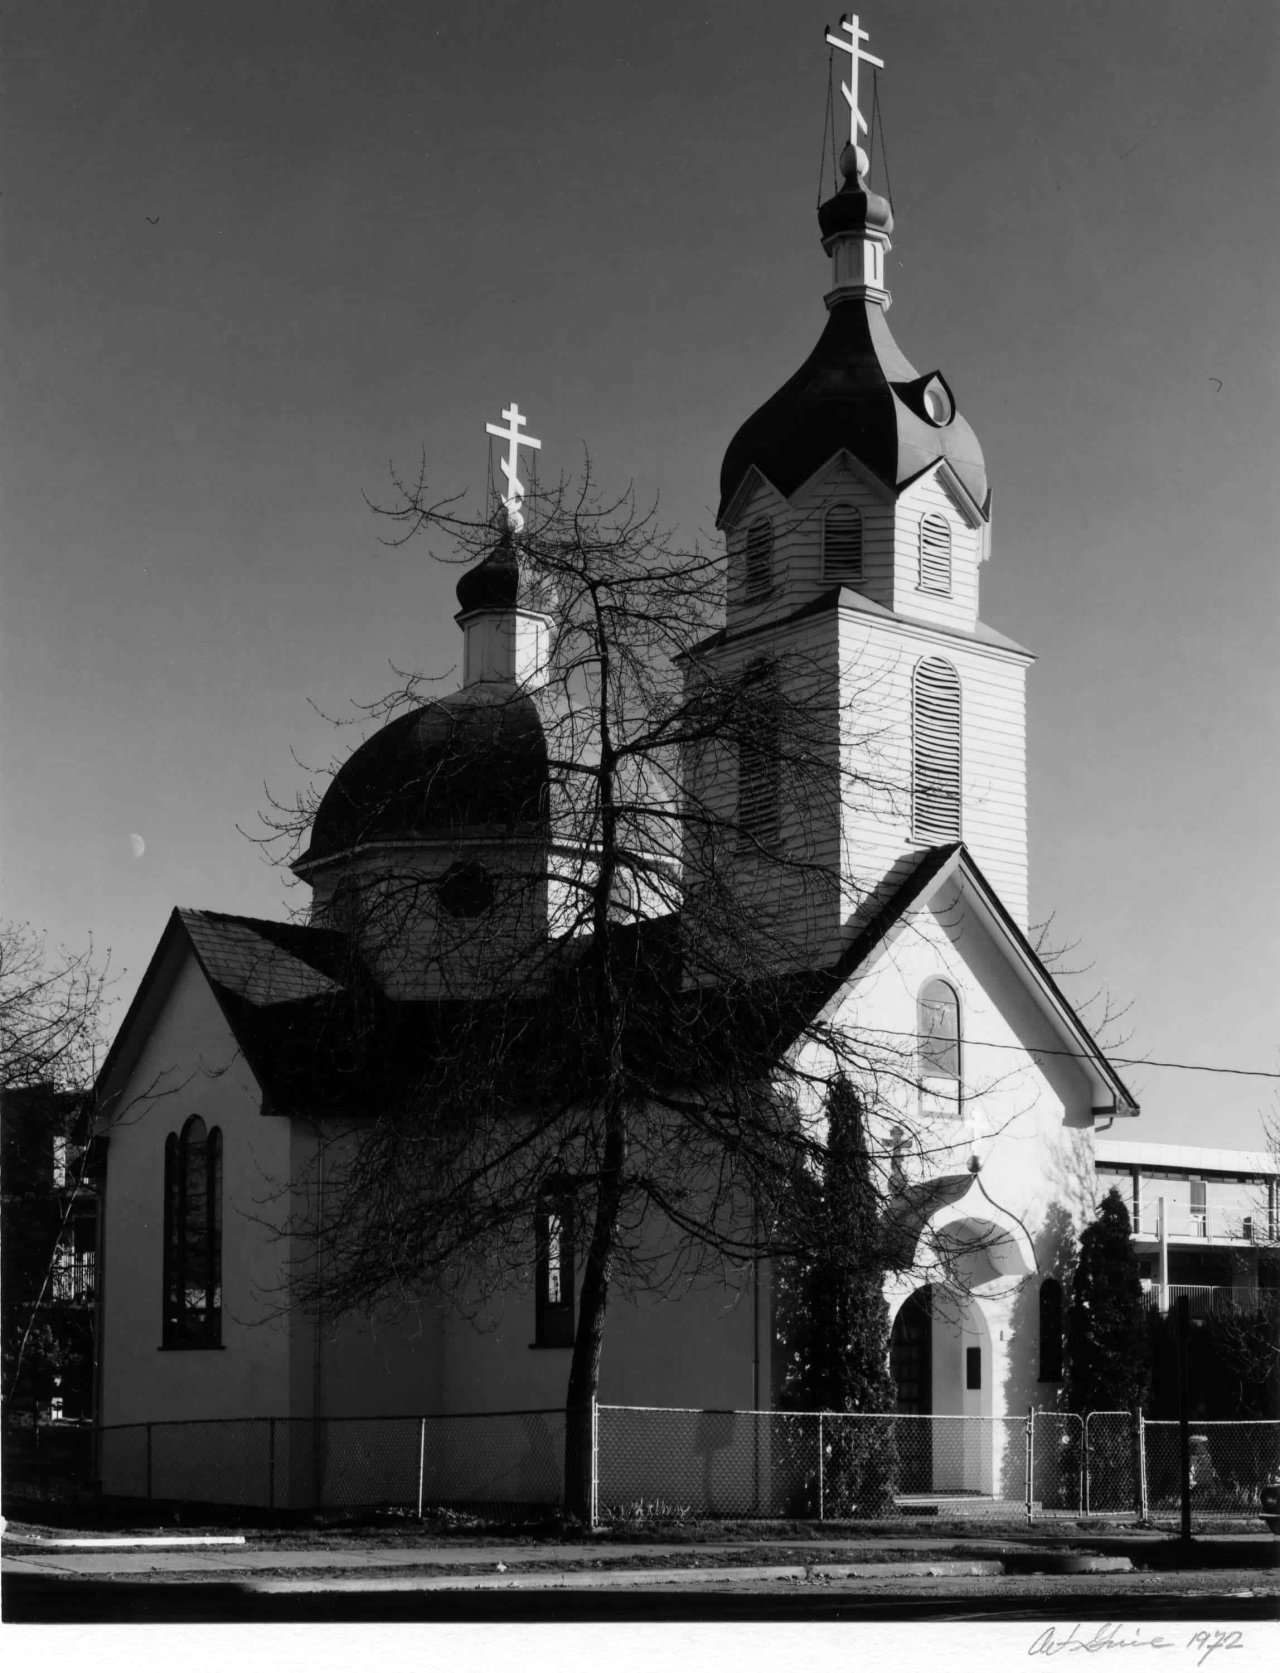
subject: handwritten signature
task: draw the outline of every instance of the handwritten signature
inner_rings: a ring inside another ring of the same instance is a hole
[[[1034,1639],[1027,1652],[1028,1656],[1043,1656],[1051,1658],[1063,1652],[1084,1652],[1088,1654],[1112,1650],[1135,1649],[1181,1649],[1200,1653],[1196,1665],[1200,1666],[1217,1650],[1238,1650],[1244,1647],[1243,1633],[1238,1630],[1213,1631],[1199,1630],[1191,1634],[1184,1643],[1157,1635],[1146,1637],[1135,1630],[1131,1636],[1126,1636],[1122,1624],[1109,1622],[1101,1625],[1089,1636],[1085,1636],[1080,1623],[1073,1625],[1065,1636],[1059,1637],[1057,1628],[1049,1626]]]

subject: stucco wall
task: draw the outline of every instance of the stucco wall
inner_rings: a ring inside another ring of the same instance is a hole
[[[155,1027],[112,1110],[103,1211],[100,1422],[105,1426],[219,1416],[284,1415],[290,1410],[290,1321],[271,1315],[278,1304],[282,1243],[261,1220],[279,1220],[282,1208],[269,1183],[287,1177],[290,1135],[287,1122],[260,1114],[260,1095],[202,973],[189,954],[180,961]],[[222,1132],[222,1347],[206,1349],[162,1347],[164,1149],[166,1137],[194,1113]]]

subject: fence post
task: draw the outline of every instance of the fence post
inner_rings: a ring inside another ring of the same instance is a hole
[[[824,1424],[823,1415],[819,1412],[818,1417],[818,1518],[820,1522],[825,1520],[824,1447]]]
[[[1192,1533],[1190,1442],[1189,1435],[1190,1399],[1189,1349],[1190,1345],[1190,1311],[1189,1298],[1185,1295],[1177,1297],[1177,1333],[1179,1370],[1178,1389],[1181,1515],[1181,1538],[1189,1542]]]
[[[1131,1412],[1131,1434],[1134,1480],[1134,1505],[1139,1521],[1145,1523],[1146,1519],[1146,1504],[1143,1435],[1143,1419],[1141,1408],[1135,1405]]]
[[[589,1502],[590,1526],[593,1532],[599,1524],[599,1442],[598,1401],[594,1393],[591,1397],[590,1416],[591,1431],[590,1438],[590,1469]]]
[[[1034,1406],[1029,1406],[1025,1434],[1025,1503],[1027,1521],[1029,1525],[1034,1521],[1033,1502],[1034,1438],[1035,1410]]]
[[[272,1416],[268,1421],[268,1507],[274,1509],[275,1505],[275,1470],[276,1448],[276,1419]]]
[[[417,1498],[417,1517],[420,1522],[423,1517],[426,1418],[422,1417],[420,1423]]]
[[[1088,1412],[1083,1415],[1080,1472],[1080,1501],[1082,1512],[1089,1515],[1091,1502],[1091,1489],[1090,1420],[1096,1414]]]
[[[152,1497],[152,1425],[149,1421],[146,1425],[146,1496],[149,1501]]]

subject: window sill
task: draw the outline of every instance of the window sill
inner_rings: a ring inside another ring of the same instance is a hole
[[[195,1342],[176,1342],[172,1343],[162,1343],[158,1346],[157,1351],[166,1352],[186,1352],[225,1351],[225,1347],[223,1343]]]

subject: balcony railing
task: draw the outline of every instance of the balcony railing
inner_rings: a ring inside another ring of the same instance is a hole
[[[1167,1285],[1162,1288],[1158,1283],[1143,1283],[1148,1307],[1153,1310],[1172,1310],[1180,1297],[1187,1297],[1191,1318],[1203,1318],[1212,1313],[1245,1312],[1280,1309],[1280,1289],[1248,1285],[1220,1286]]]
[[[1167,1236],[1172,1239],[1204,1241],[1229,1241],[1263,1245],[1277,1241],[1277,1227],[1269,1225],[1265,1210],[1261,1215],[1234,1210],[1217,1209],[1213,1211],[1166,1202]],[[1160,1215],[1158,1199],[1141,1200],[1137,1205],[1129,1204],[1133,1235],[1147,1239],[1159,1238],[1160,1233]]]

